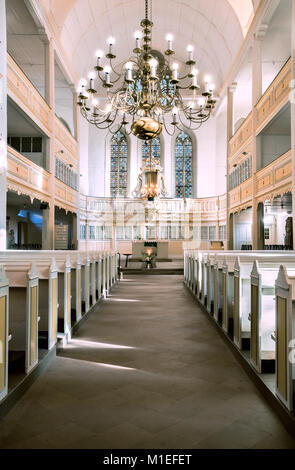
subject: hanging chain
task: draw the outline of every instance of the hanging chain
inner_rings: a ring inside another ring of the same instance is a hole
[[[148,20],[152,21],[152,0],[150,0],[150,2],[147,0],[145,0],[145,19]]]

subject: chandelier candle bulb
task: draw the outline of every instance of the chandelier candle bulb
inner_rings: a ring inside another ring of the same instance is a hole
[[[133,81],[132,70],[132,64],[131,62],[127,62],[125,68],[126,66],[126,80],[127,82],[131,82]]]
[[[97,53],[96,54],[97,62],[96,67],[94,67],[96,71],[102,71],[103,69],[103,67],[101,65],[101,60],[104,54],[103,51],[99,50],[95,52]]]
[[[171,51],[172,49],[172,44],[173,46],[172,40],[173,42],[173,36],[171,34],[167,34],[166,39],[168,43],[168,50]]]
[[[178,64],[176,63],[173,64],[172,78],[174,81],[178,81]]]
[[[189,45],[190,46],[187,46],[188,57],[188,61],[191,62],[193,61],[193,48],[194,50],[193,46]]]
[[[197,74],[194,74],[192,78],[192,86],[194,87],[198,87]]]
[[[156,72],[158,64],[158,61],[155,59],[153,59],[149,61],[150,69],[150,77],[154,79],[158,77],[156,77]]]
[[[136,49],[140,49],[140,42],[142,35],[140,31],[136,31],[135,33],[136,45]]]
[[[108,40],[109,47],[109,51],[107,55],[105,56],[109,59],[114,59],[116,57],[113,53],[112,46],[114,45],[115,41],[116,40],[112,37],[111,36]]]
[[[94,82],[95,76],[94,72],[90,72],[88,76],[89,78],[89,89],[88,91],[93,93],[94,91]]]
[[[215,85],[214,84],[210,84],[209,86],[209,90],[210,94],[214,95],[213,94],[215,89]]]
[[[104,69],[105,75],[105,80],[106,84],[110,84],[110,76],[111,68],[108,66],[107,65]]]

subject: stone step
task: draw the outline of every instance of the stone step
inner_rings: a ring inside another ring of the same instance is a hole
[[[129,268],[123,268],[122,271],[125,274],[134,274],[155,275],[181,275],[185,274],[183,268],[170,268],[172,269],[166,268],[161,268],[145,269],[137,268],[139,269]]]

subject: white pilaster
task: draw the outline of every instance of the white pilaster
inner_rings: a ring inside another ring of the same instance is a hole
[[[226,171],[227,177],[226,187],[227,195],[227,228],[226,245],[226,249],[233,249],[233,235],[230,224],[230,220],[229,207],[230,207],[229,200],[229,152],[230,151],[229,146],[229,142],[234,132],[234,93],[236,89],[237,84],[234,82],[227,90],[227,173]]]
[[[7,92],[6,69],[6,53],[7,49],[6,36],[6,17],[5,0],[0,0],[0,250],[6,250],[6,206],[7,202],[6,195],[6,179],[7,157],[7,111],[6,98]]]
[[[252,53],[252,114],[253,118],[252,123],[253,144],[252,149],[252,173],[253,177],[252,182],[252,246],[253,250],[258,249],[263,249],[264,240],[261,237],[261,219],[263,219],[263,211],[261,207],[258,209],[256,198],[256,179],[255,175],[257,170],[258,142],[256,136],[256,105],[261,97],[262,95],[262,42],[268,27],[266,24],[261,24],[253,36]]]
[[[291,138],[292,160],[292,192],[293,224],[293,246],[294,248],[295,236],[295,0],[292,0],[292,4],[291,33],[291,55],[292,59],[291,66],[290,101],[291,105]]]
[[[50,173],[49,187],[51,196],[48,209],[43,211],[42,245],[42,248],[49,250],[54,249],[55,241],[55,205],[54,201],[55,179],[55,152],[54,135],[55,113],[55,74],[54,67],[55,69],[54,50],[54,41],[52,37],[45,45],[45,94],[46,100],[50,108],[50,117],[52,133],[48,142],[47,157],[47,168]]]

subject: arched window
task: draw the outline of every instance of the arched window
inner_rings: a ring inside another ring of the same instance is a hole
[[[176,140],[175,149],[175,196],[178,198],[191,198],[193,190],[192,185],[193,161],[193,145],[192,140],[189,135],[182,131],[178,136]]]
[[[147,144],[145,143],[142,144],[142,165],[144,166],[148,160],[150,156],[150,146],[151,144],[152,157],[154,157],[157,161],[160,166],[161,162],[161,148],[160,139],[161,138],[157,137],[151,141],[152,142]]]
[[[111,197],[121,196],[122,197],[127,197],[128,187],[128,146],[126,136],[122,132],[118,131],[111,139],[111,156],[110,179],[110,193]]]

